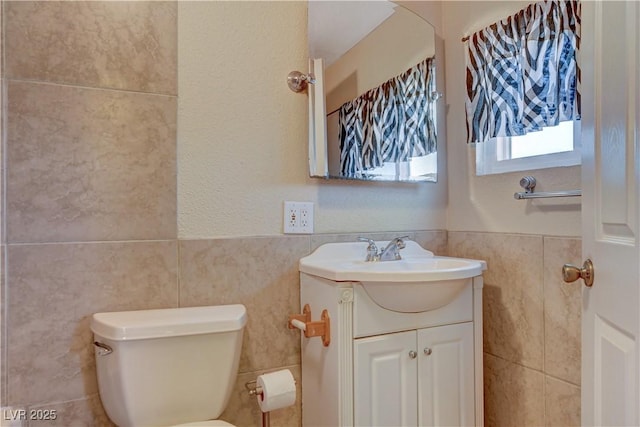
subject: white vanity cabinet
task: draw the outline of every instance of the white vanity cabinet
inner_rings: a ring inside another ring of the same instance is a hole
[[[362,397],[355,404],[354,423],[359,426],[474,426],[473,322],[463,323],[356,339],[354,343],[354,395]]]
[[[327,309],[331,320],[331,344],[326,348],[318,338],[302,338],[302,400],[303,426],[483,426],[482,343],[482,276],[468,278],[459,294],[447,305],[433,310],[417,313],[401,313],[382,308],[371,299],[361,283],[353,281],[335,281],[301,272],[301,304],[310,304],[313,320],[317,320],[322,310]]]

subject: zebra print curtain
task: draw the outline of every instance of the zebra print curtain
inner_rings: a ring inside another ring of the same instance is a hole
[[[435,91],[434,66],[434,58],[428,58],[400,75],[389,80],[380,86],[366,92],[359,97],[342,105],[339,111],[339,132],[341,159],[341,175],[345,177],[365,177],[366,171],[382,166],[386,162],[396,162],[407,161],[413,157],[422,156],[436,151],[436,135],[434,119],[434,107],[429,95]]]
[[[559,122],[579,119],[579,95],[577,88],[579,69],[575,55],[579,45],[580,21],[580,4],[577,0],[567,1],[544,1],[532,4],[518,13],[473,34],[467,43],[467,93],[466,106],[468,143],[485,142],[492,138],[522,135],[549,126],[556,126]]]

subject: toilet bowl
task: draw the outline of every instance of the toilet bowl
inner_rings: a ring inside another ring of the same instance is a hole
[[[91,329],[94,334],[94,343],[99,394],[107,415],[118,427],[171,426],[228,427],[233,425],[217,419],[226,407],[237,376],[244,327],[246,323],[246,308],[242,305],[215,306],[102,313],[93,314],[91,321]]]

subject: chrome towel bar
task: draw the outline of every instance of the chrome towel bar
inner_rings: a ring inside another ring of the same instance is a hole
[[[545,192],[536,193],[532,192],[528,193],[524,192],[520,192],[514,193],[514,198],[519,200],[524,199],[544,198],[565,197],[581,197],[581,190],[567,190],[569,191]]]
[[[582,195],[581,190],[572,190],[551,192],[547,192],[533,193],[536,185],[536,181],[535,177],[531,176],[524,176],[520,181],[520,186],[525,189],[525,192],[518,192],[514,193],[514,198],[518,200],[526,199],[543,198],[566,197],[579,197]]]

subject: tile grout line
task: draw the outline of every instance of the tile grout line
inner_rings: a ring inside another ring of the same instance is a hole
[[[491,356],[506,362],[517,366],[523,368],[527,369],[531,371],[539,373],[543,375],[546,375],[544,371],[541,369],[537,369],[523,364],[519,362],[514,362],[514,361],[499,355],[490,352],[483,348],[483,353],[484,353]]]
[[[137,90],[105,87],[85,86],[78,84],[31,79],[28,79],[16,77],[9,77],[5,76],[4,79],[8,82],[12,82],[28,84],[58,86],[77,89],[118,92],[128,94],[135,94],[164,97],[178,99],[178,94],[173,94],[157,92],[148,92]]]
[[[176,305],[179,309],[181,306],[181,269],[182,271],[181,254],[180,239],[176,238],[175,243],[176,241],[176,287],[177,293],[176,291],[177,297]]]
[[[81,245],[85,244],[89,245],[98,244],[115,244],[132,243],[136,244],[143,243],[153,243],[172,242],[177,239],[170,238],[162,239],[134,239],[126,240],[128,239],[116,240],[98,240],[76,241],[43,242],[20,242],[6,243],[7,247],[43,246],[64,245]]]
[[[0,382],[0,405],[8,405],[8,387],[9,383],[8,368],[8,308],[8,270],[6,214],[6,180],[7,160],[6,156],[7,128],[8,119],[7,114],[7,90],[8,84],[5,78],[5,58],[6,54],[5,43],[5,2],[0,0],[0,49],[2,50],[0,60],[0,154],[1,158],[0,185],[0,208],[1,212],[0,221],[0,241],[2,245],[3,254],[0,264],[0,272],[2,283],[0,291],[0,303],[2,307],[2,318],[0,318],[0,367],[2,380]]]

